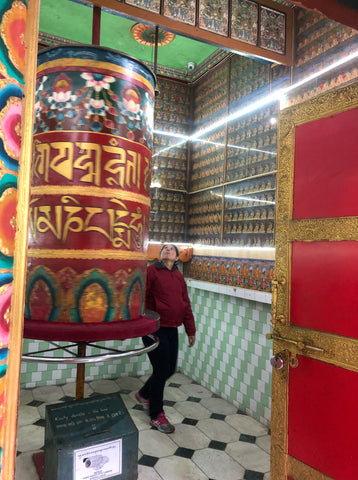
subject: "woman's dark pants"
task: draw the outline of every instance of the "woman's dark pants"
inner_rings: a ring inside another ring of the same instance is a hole
[[[163,412],[163,397],[166,380],[175,373],[178,355],[178,329],[175,327],[162,327],[155,333],[159,338],[159,346],[152,351],[148,353],[151,364],[153,368],[153,372],[151,376],[140,390],[139,394],[146,399],[149,399],[149,413],[151,419],[156,419],[159,413]],[[142,338],[145,347],[150,345],[154,342],[150,337],[146,336]]]

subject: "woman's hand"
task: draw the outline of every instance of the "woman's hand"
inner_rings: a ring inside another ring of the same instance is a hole
[[[195,335],[193,336],[188,336],[188,339],[189,347],[192,347],[195,343]]]

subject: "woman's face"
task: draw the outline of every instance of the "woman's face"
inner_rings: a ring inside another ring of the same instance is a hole
[[[161,252],[161,259],[164,260],[169,260],[176,261],[178,258],[176,251],[176,250],[173,245],[169,244],[168,244],[164,246]]]

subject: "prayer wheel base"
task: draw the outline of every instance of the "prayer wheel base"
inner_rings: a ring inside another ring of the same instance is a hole
[[[126,320],[118,322],[96,323],[72,323],[56,322],[36,321],[29,319],[25,319],[24,326],[24,338],[48,341],[92,342],[111,340],[127,340],[125,339],[140,337],[151,334],[157,331],[159,327],[159,321],[158,317],[142,316],[136,319]]]

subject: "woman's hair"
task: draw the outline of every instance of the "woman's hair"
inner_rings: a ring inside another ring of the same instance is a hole
[[[161,255],[163,249],[168,245],[170,245],[175,249],[177,257],[179,257],[179,251],[176,245],[172,244],[164,244],[161,249],[160,252]]]

